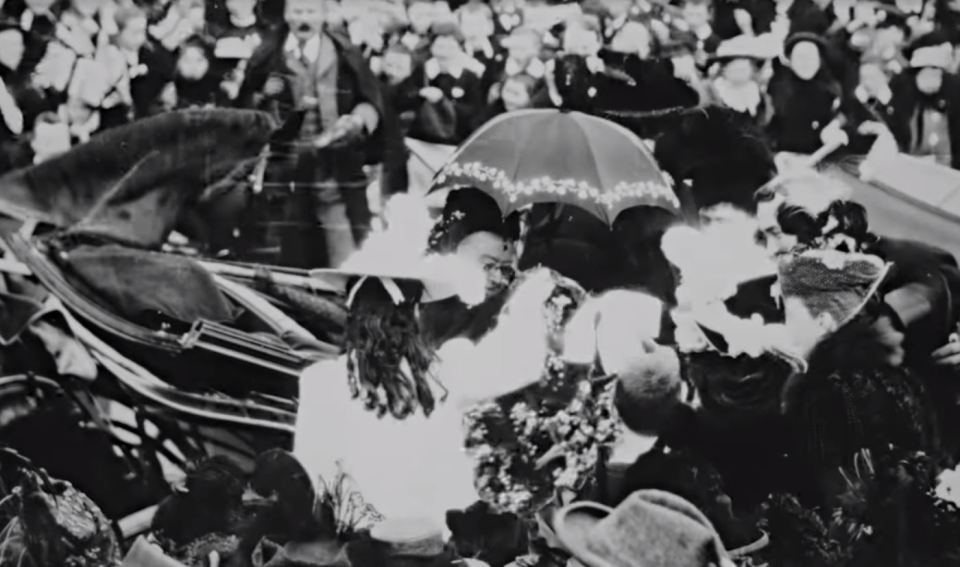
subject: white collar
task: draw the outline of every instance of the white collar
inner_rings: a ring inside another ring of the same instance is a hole
[[[884,105],[889,104],[892,98],[892,92],[890,88],[886,86],[874,99]],[[862,85],[858,85],[854,90],[854,94],[858,101],[862,103],[866,103],[871,100],[871,98]]]
[[[318,60],[321,48],[321,38],[319,33],[311,37],[301,48],[301,44],[297,37],[290,33],[283,49],[286,53],[299,60],[305,58],[311,63],[315,63]]]
[[[540,59],[536,58],[532,59],[528,65],[524,68],[520,68],[520,65],[515,60],[508,58],[506,62],[504,71],[506,75],[511,77],[523,73],[527,74],[536,79],[543,78],[546,72],[546,65]]]
[[[241,29],[248,28],[253,26],[257,24],[257,19],[256,14],[250,14],[249,17],[236,19],[232,17],[230,19],[230,23],[234,26]]]
[[[424,70],[427,77],[431,81],[441,74],[441,67],[439,62],[434,58],[430,58],[424,65]],[[464,66],[462,63],[453,65],[445,72],[455,79],[460,79],[464,70]]]

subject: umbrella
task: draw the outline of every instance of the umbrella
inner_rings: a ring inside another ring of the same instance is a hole
[[[642,140],[628,130],[608,120],[578,112],[544,109],[534,109],[507,113],[491,120],[465,141],[437,174],[431,191],[454,187],[475,187],[494,197],[504,215],[536,203],[563,203],[580,207],[611,225],[622,211],[637,206],[651,206],[679,212],[679,202],[670,185]]]

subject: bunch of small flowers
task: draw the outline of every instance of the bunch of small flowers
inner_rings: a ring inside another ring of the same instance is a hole
[[[523,390],[471,408],[465,415],[466,440],[465,447],[475,460],[475,483],[481,498],[499,511],[515,513],[522,516],[531,514],[552,499],[559,489],[578,491],[592,478],[603,448],[616,442],[619,431],[612,404],[613,394],[612,384],[594,382],[587,370],[570,368],[560,357],[560,341],[551,341],[552,352],[547,358],[540,380]],[[545,304],[551,339],[562,335],[564,325],[583,298],[583,291],[560,284]]]

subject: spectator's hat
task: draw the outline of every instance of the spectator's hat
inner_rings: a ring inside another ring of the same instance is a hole
[[[790,35],[785,41],[783,47],[783,53],[788,57],[795,46],[802,42],[808,42],[812,43],[818,47],[822,55],[828,52],[828,47],[824,39],[819,35],[809,32],[799,32]]]
[[[21,31],[21,27],[19,22],[11,18],[5,17],[0,17],[0,32],[11,30]]]
[[[591,502],[576,503],[559,511],[554,520],[554,528],[561,543],[578,561],[591,567],[612,565],[646,567],[730,567],[734,565],[713,526],[703,513],[688,501],[671,493],[655,490],[641,490],[631,495],[615,509]]]
[[[250,43],[239,37],[225,37],[218,40],[215,45],[214,52],[214,57],[221,60],[247,60],[253,55],[253,49]]]
[[[453,19],[444,19],[433,22],[430,26],[429,31],[430,42],[440,37],[452,37],[461,43],[464,41],[464,36],[457,22]]]
[[[918,38],[905,50],[909,61],[909,66],[914,69],[929,68],[937,68],[945,70],[949,68],[953,57],[953,48],[948,37],[940,32],[931,32]]]
[[[740,59],[745,59],[760,64],[775,57],[777,53],[770,53],[766,45],[759,41],[754,37],[742,35],[726,40],[719,44],[715,53],[710,61],[724,65],[732,61]]]

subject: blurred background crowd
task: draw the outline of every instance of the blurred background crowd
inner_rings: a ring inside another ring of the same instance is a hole
[[[851,142],[885,129],[893,134],[901,150],[957,167],[960,147],[955,73],[960,62],[960,2],[947,0],[596,0],[576,3],[512,0],[344,0],[339,3],[317,0],[302,4],[326,4],[325,24],[342,32],[378,79],[409,138],[456,145],[487,120],[504,111],[557,104],[552,62],[560,53],[585,56],[592,69],[605,68],[607,77],[637,87],[594,102],[613,110],[650,110],[707,103],[724,105],[753,117],[778,151],[813,152],[827,139]],[[5,0],[0,3],[0,170],[33,163],[115,126],[172,108],[259,104],[243,90],[261,51],[286,29],[311,16],[273,0]]]

